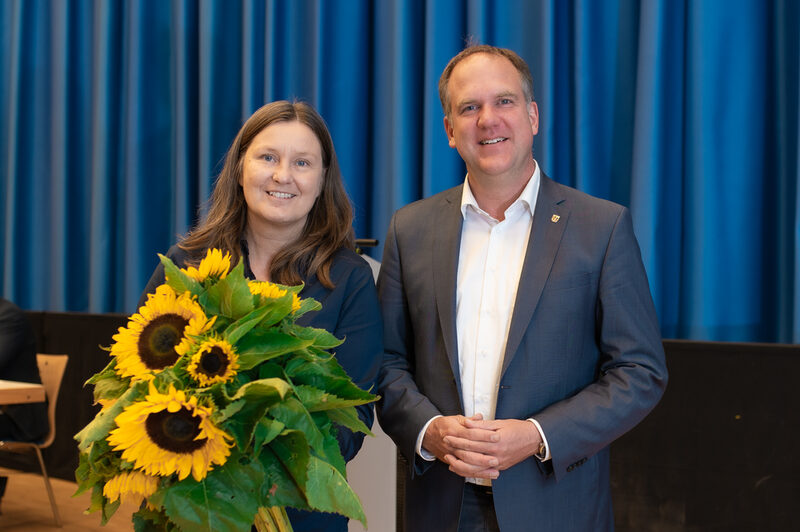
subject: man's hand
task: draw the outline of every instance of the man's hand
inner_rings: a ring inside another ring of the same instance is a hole
[[[535,454],[542,439],[538,430],[534,424],[527,420],[506,419],[502,420],[486,420],[478,419],[472,418],[464,418],[463,426],[467,434],[473,434],[477,431],[488,431],[493,437],[479,439],[473,438],[466,438],[458,434],[449,434],[444,437],[444,444],[449,449],[453,459],[448,461],[451,470],[455,472],[474,463],[476,456],[481,456],[483,464],[488,459],[493,458],[497,462],[492,461],[494,468],[499,471],[505,470]],[[486,432],[477,432],[482,435]]]
[[[497,469],[498,461],[495,457],[473,451],[451,444],[451,442],[466,442],[471,445],[487,444],[498,441],[499,437],[493,429],[466,425],[470,423],[482,422],[482,414],[477,414],[470,419],[460,415],[439,417],[433,420],[428,427],[423,437],[422,447],[450,466],[450,470],[459,475],[466,478],[497,478],[499,473]]]

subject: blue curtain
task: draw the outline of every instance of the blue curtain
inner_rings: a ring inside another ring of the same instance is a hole
[[[4,0],[0,2],[0,293],[27,309],[131,313],[160,253],[195,224],[228,146],[244,119],[263,103],[277,99],[304,99],[317,107],[331,128],[356,214],[356,236],[382,239],[393,210],[461,182],[465,170],[456,152],[447,146],[436,87],[443,66],[469,39],[515,49],[531,64],[542,123],[533,150],[544,171],[556,180],[631,208],[665,337],[733,341],[800,342],[800,237],[798,169],[800,110],[800,7],[794,0],[569,0],[319,0],[293,1],[169,0]]]

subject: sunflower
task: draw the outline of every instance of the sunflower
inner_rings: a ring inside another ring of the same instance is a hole
[[[286,295],[287,290],[281,288],[277,285],[273,283],[264,281],[249,281],[248,285],[252,294],[261,296],[268,299],[275,299],[280,298]],[[295,312],[301,308],[301,300],[297,293],[293,291],[292,296],[292,304],[291,311]]]
[[[122,451],[122,459],[134,464],[134,468],[155,476],[165,476],[177,473],[180,481],[191,473],[195,480],[201,481],[215,464],[221,465],[225,463],[230,453],[228,440],[233,438],[214,425],[210,419],[212,409],[198,404],[197,397],[187,397],[183,390],[176,391],[172,384],[166,394],[159,393],[151,382],[149,393],[144,400],[131,404],[115,418],[116,428],[109,433],[108,441],[115,451]]]
[[[199,282],[202,282],[209,279],[213,279],[217,280],[225,278],[229,272],[231,264],[231,256],[229,252],[223,255],[221,250],[214,248],[207,251],[206,257],[202,260],[197,268],[190,266],[182,270],[185,274]]]
[[[122,377],[144,378],[173,364],[184,354],[189,351],[194,343],[193,336],[199,336],[210,329],[216,318],[207,319],[201,306],[192,298],[188,292],[178,296],[172,288],[167,285],[160,285],[154,294],[149,295],[147,303],[140,308],[138,313],[131,316],[126,327],[120,328],[118,333],[112,337],[115,341],[111,348],[111,355],[116,357],[116,371]]]
[[[233,346],[229,342],[215,338],[210,338],[203,341],[196,352],[192,356],[187,371],[202,387],[209,386],[219,382],[225,382],[229,380],[235,375],[238,368],[238,357]]]
[[[142,500],[155,493],[158,488],[159,478],[139,471],[126,471],[118,474],[111,478],[103,487],[103,494],[111,503],[119,499],[122,504],[129,502],[137,506],[141,505]]]

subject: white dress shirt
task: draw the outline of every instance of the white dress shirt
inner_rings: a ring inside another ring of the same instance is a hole
[[[484,419],[494,419],[501,370],[521,272],[527,248],[540,181],[540,171],[537,163],[535,171],[518,197],[504,212],[504,220],[498,221],[480,208],[472,193],[468,175],[463,186],[461,209],[463,219],[457,279],[456,302],[456,325],[462,401],[467,418],[480,412]],[[417,440],[417,451],[424,459],[431,460],[436,458],[421,447],[422,439],[431,419],[423,428]],[[530,420],[535,424],[544,439],[543,431],[535,420]],[[489,483],[483,479],[468,479],[480,483]],[[550,459],[548,447],[545,459]]]

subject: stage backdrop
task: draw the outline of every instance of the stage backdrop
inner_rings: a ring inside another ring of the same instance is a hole
[[[665,336],[711,340],[800,342],[800,280],[798,206],[799,43],[800,4],[792,0],[647,1],[619,0],[408,0],[246,1],[220,0],[2,0],[0,10],[0,292],[28,310],[131,312],[160,253],[195,223],[199,206],[207,199],[224,152],[244,119],[266,101],[297,97],[315,105],[330,125],[357,215],[356,236],[383,238],[393,210],[462,181],[465,168],[446,142],[435,84],[448,59],[460,50],[468,38],[517,50],[532,66],[542,125],[533,150],[544,171],[560,182],[631,207]]]

